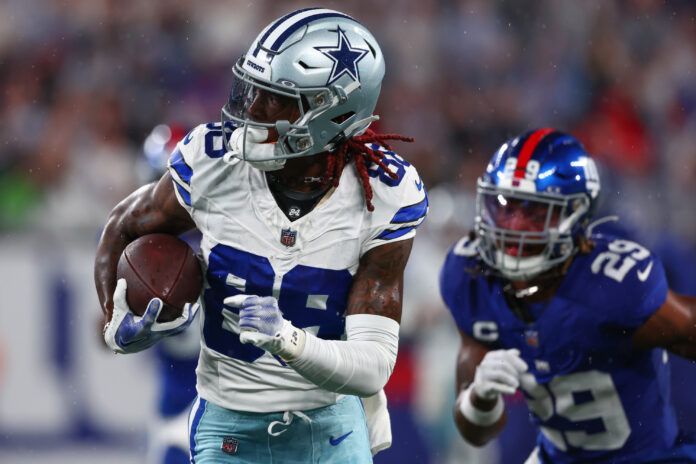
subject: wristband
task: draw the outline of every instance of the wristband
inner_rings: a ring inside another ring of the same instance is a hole
[[[283,325],[276,337],[280,342],[280,348],[277,353],[282,359],[288,362],[295,360],[303,351],[305,343],[306,333],[301,329],[295,327],[287,321],[284,321]]]
[[[473,424],[484,427],[490,426],[496,423],[501,417],[504,411],[504,404],[500,394],[497,397],[495,407],[489,411],[484,411],[475,407],[471,401],[470,395],[471,397],[472,386],[470,386],[459,394],[459,410],[466,419]]]

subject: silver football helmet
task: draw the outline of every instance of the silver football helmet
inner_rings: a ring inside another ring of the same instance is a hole
[[[288,158],[302,157],[333,150],[341,141],[364,132],[377,117],[373,113],[380,91],[385,67],[382,52],[373,35],[362,25],[346,14],[324,8],[307,8],[290,13],[269,24],[255,40],[248,51],[233,67],[234,81],[228,103],[221,109],[227,155],[245,160],[264,170],[280,169]],[[249,110],[260,93],[269,93],[296,106],[297,120],[257,121],[252,117]],[[273,144],[266,143],[269,132],[277,132],[277,142]]]

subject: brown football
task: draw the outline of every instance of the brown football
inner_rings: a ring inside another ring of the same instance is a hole
[[[127,246],[120,257],[117,268],[117,279],[125,278],[127,282],[126,298],[131,311],[141,317],[152,298],[158,297],[165,303],[158,318],[158,322],[167,322],[175,319],[182,314],[185,303],[195,303],[202,288],[202,272],[198,261],[192,249],[182,240],[172,235],[164,234],[149,234],[136,239]]]

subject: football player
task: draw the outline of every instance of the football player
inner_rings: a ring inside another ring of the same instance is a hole
[[[393,370],[397,349],[404,270],[417,226],[423,221],[429,207],[426,192],[414,166],[392,151],[386,140],[407,140],[399,135],[379,135],[369,130],[384,74],[384,61],[378,42],[362,24],[341,12],[309,7],[288,14],[267,25],[233,69],[235,79],[228,103],[223,107],[222,122],[200,125],[181,140],[169,161],[169,171],[156,183],[137,190],[113,209],[100,242],[95,263],[95,282],[105,316],[105,341],[117,353],[141,351],[162,338],[183,330],[202,307],[202,345],[197,371],[198,398],[190,415],[191,458],[196,462],[371,462],[371,454],[387,446],[391,440],[383,388]],[[199,303],[187,305],[179,319],[166,323],[155,322],[162,303],[153,298],[143,317],[135,317],[125,303],[126,281],[115,282],[116,261],[127,244],[139,236],[155,232],[178,234],[193,228],[200,229],[206,281]],[[366,398],[364,409],[358,397]]]
[[[470,443],[481,446],[496,436],[506,423],[503,396],[522,390],[539,432],[536,447],[527,463],[631,462],[696,462],[696,445],[678,430],[670,401],[669,352],[696,359],[696,299],[680,296],[669,290],[662,265],[656,256],[639,244],[618,235],[593,233],[592,213],[601,187],[594,161],[574,137],[551,129],[538,129],[510,140],[501,146],[478,181],[475,232],[456,243],[450,251],[440,274],[441,293],[460,330],[461,344],[457,368],[458,396],[454,415],[460,434]]]

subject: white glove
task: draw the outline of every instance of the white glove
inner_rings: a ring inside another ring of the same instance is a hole
[[[197,303],[193,304],[188,303],[184,306],[182,315],[172,321],[161,323],[156,321],[163,307],[162,299],[156,298],[151,300],[142,316],[136,316],[130,309],[126,300],[127,283],[125,279],[119,279],[113,296],[114,306],[112,317],[104,330],[104,338],[107,345],[116,353],[135,353],[146,349],[153,345],[163,338],[180,333],[191,324],[201,306]]]
[[[520,375],[526,371],[528,367],[524,360],[520,356],[520,351],[516,349],[510,349],[506,350],[497,350],[487,352],[480,364],[477,367],[472,387],[477,396],[483,399],[491,400],[495,399],[501,394],[514,394],[520,384]]]
[[[301,352],[304,346],[305,335],[304,331],[295,327],[288,321],[284,319],[278,305],[277,300],[273,297],[261,297],[253,295],[236,295],[224,299],[224,305],[239,309],[239,315],[240,339],[241,343],[250,343],[273,354],[278,355],[288,361],[295,359]]]

